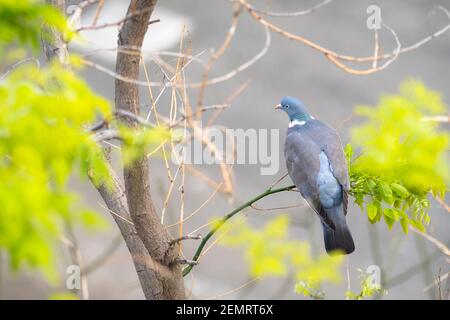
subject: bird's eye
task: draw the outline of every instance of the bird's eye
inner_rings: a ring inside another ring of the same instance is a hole
[[[289,107],[289,105],[286,105],[285,108],[288,109]]]

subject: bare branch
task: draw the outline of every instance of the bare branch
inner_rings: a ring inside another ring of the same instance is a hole
[[[213,65],[224,53],[229,46],[233,37],[234,37],[236,30],[239,17],[241,10],[241,5],[237,5],[236,9],[235,9],[233,14],[231,26],[224,41],[222,45],[212,56],[209,61],[207,66],[204,71],[199,93],[198,96],[197,108],[201,107],[203,104],[204,97],[207,84],[208,77]]]
[[[114,22],[106,23],[99,25],[95,24],[97,19],[94,19],[94,23],[88,26],[84,26],[77,29],[76,28],[76,32],[81,32],[87,30],[93,30],[122,25],[125,21],[152,11],[153,11],[153,8],[149,7],[148,7],[141,10],[135,11],[128,14],[123,18],[119,20]],[[161,21],[157,19],[155,20],[149,21],[148,24],[151,24],[156,23]],[[98,18],[98,16],[96,13],[96,17]]]
[[[324,47],[299,35],[293,34],[279,27],[264,19],[249,3],[244,0],[235,0],[243,5],[252,17],[261,24],[273,31],[283,36],[288,39],[302,43],[307,46],[324,54],[326,58],[345,71],[357,75],[365,75],[383,70],[396,59],[399,54],[416,49],[431,40],[441,35],[450,29],[450,23],[443,28],[413,45],[399,50],[399,41],[394,31],[386,25],[384,25],[394,36],[397,43],[397,48],[390,53],[379,56],[359,57],[340,54]],[[372,68],[365,70],[359,70],[351,68],[343,64],[342,61],[357,62],[368,62],[376,60],[382,60],[385,59],[391,59],[381,68]],[[444,7],[437,7],[437,9],[444,11],[450,19],[449,13]]]
[[[169,244],[172,246],[182,241],[187,240],[201,240],[202,238],[203,237],[199,234],[197,235],[186,235],[176,239],[170,241]]]
[[[103,0],[99,0],[99,3],[96,10],[92,24],[92,25],[96,25],[99,18],[101,12],[104,6],[105,1]]]
[[[225,296],[235,293],[244,288],[254,283],[260,279],[259,277],[255,278],[254,278],[247,281],[243,284],[233,289],[220,294],[209,297],[204,299],[205,300],[212,300],[224,297]]]
[[[11,72],[18,67],[23,64],[27,63],[31,61],[35,63],[37,68],[39,69],[40,67],[40,63],[38,59],[34,57],[29,57],[24,59],[23,59],[15,63],[6,70],[0,77],[0,81],[1,81],[6,78],[9,74]]]
[[[334,0],[326,0],[308,9],[292,12],[277,12],[269,11],[258,9],[253,6],[250,5],[251,9],[254,11],[266,16],[283,17],[295,17],[309,14],[325,6],[333,1]],[[230,0],[234,2],[237,0]]]
[[[203,249],[208,241],[227,221],[235,215],[253,204],[261,199],[273,194],[291,190],[295,188],[292,184],[291,186],[275,189],[268,189],[264,192],[257,196],[251,199],[242,205],[237,208],[233,210],[218,221],[215,224],[214,228],[204,237],[196,251],[192,260],[197,261],[202,253]],[[192,264],[183,270],[183,276],[189,274],[192,269]]]
[[[443,199],[438,196],[435,197],[435,198],[438,203],[448,212],[450,213],[450,207]]]
[[[422,121],[438,122],[445,123],[450,123],[450,115],[440,115],[436,116],[431,116],[422,118]]]
[[[409,229],[415,233],[421,236],[436,246],[441,252],[450,257],[450,249],[443,243],[437,239],[426,233],[420,231],[411,226],[409,226]]]
[[[171,81],[167,84],[160,82],[150,82],[137,80],[119,73],[111,70],[103,66],[83,58],[82,63],[88,66],[92,67],[113,77],[117,80],[131,84],[147,87],[149,86],[156,87],[164,86],[171,87],[199,88],[202,86],[202,83],[184,83],[179,85],[175,84]],[[207,81],[206,84],[207,86],[215,84],[226,81],[234,77],[251,66],[263,57],[267,52],[269,48],[271,40],[270,36],[270,32],[266,28],[266,41],[263,49],[259,52],[252,58],[231,71],[221,76],[216,77]],[[182,68],[186,68],[189,63],[188,63]],[[118,54],[121,54],[120,50]]]
[[[177,259],[176,262],[178,264],[182,264],[186,265],[193,266],[198,264],[198,261],[183,259]]]

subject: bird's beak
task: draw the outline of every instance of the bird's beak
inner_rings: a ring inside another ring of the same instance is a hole
[[[277,104],[274,108],[275,109],[281,109],[281,104]]]

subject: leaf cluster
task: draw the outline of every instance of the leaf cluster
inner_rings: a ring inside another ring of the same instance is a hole
[[[249,265],[250,274],[255,277],[261,277],[274,276],[278,277],[292,274],[297,282],[296,290],[298,293],[317,298],[321,296],[318,291],[319,285],[325,282],[337,283],[341,281],[341,277],[339,269],[343,261],[343,256],[329,256],[324,254],[315,259],[310,252],[310,246],[308,242],[289,239],[288,233],[289,219],[287,215],[281,215],[269,221],[261,230],[254,230],[247,222],[234,223],[230,231],[223,234],[221,238],[221,244],[228,246],[238,246],[244,249],[245,258]]]
[[[355,157],[352,146],[348,145],[345,150],[348,162],[351,185],[351,194],[362,210],[366,212],[370,222],[374,223],[384,219],[390,229],[398,221],[401,225],[406,234],[410,225],[423,231],[430,220],[428,212],[430,205],[428,195],[430,194],[444,198],[447,188],[448,179],[447,152],[449,138],[448,133],[440,131],[437,123],[425,120],[427,116],[447,112],[439,94],[425,87],[422,83],[415,80],[408,80],[403,83],[399,94],[383,96],[376,107],[359,106],[355,111],[366,120],[352,129],[352,144],[361,153]]]

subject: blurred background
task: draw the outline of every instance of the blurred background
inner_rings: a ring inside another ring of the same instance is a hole
[[[204,105],[221,104],[241,86],[249,80],[248,86],[217,119],[216,124],[232,128],[280,129],[280,147],[284,142],[288,118],[272,109],[284,95],[300,97],[315,117],[338,129],[344,145],[349,141],[349,128],[358,123],[358,118],[352,116],[353,107],[360,104],[374,105],[382,93],[397,92],[399,84],[408,77],[417,78],[433,89],[442,92],[446,105],[450,104],[450,32],[410,52],[404,53],[384,71],[366,76],[355,76],[344,72],[332,64],[321,54],[301,44],[272,33],[269,51],[253,65],[229,80],[207,88]],[[450,1],[398,0],[394,1],[336,0],[310,14],[289,18],[269,17],[270,21],[336,52],[358,56],[373,55],[373,32],[366,27],[367,7],[373,4],[380,6],[384,22],[395,30],[402,44],[406,46],[415,43],[449,23],[444,14],[430,11],[436,5],[450,6]],[[359,289],[358,268],[365,270],[370,265],[380,265],[382,281],[388,292],[382,299],[436,299],[436,288],[432,284],[438,274],[447,273],[449,268],[444,256],[432,244],[415,234],[404,235],[397,224],[390,232],[384,222],[372,225],[356,205],[351,204],[347,218],[356,243],[356,250],[344,265],[349,267],[352,289]],[[183,27],[187,30],[192,53],[206,63],[211,55],[211,49],[221,46],[230,26],[234,6],[227,0],[160,0],[152,17],[161,21],[149,27],[143,51],[177,51]],[[130,256],[110,215],[103,207],[101,198],[88,182],[73,179],[73,188],[82,194],[84,201],[103,215],[110,225],[106,230],[92,233],[78,229],[76,233],[84,263],[88,265],[106,252],[109,257],[87,275],[90,299],[142,299],[143,295]],[[241,250],[216,245],[209,250],[185,281],[192,298],[208,298],[232,291],[222,298],[261,299],[304,299],[294,292],[295,281],[289,277],[257,280],[239,290],[233,291],[251,279]],[[259,194],[286,172],[281,147],[279,172],[274,176],[261,176],[259,165],[237,165],[233,166],[234,201],[220,194],[183,226],[186,232],[196,229],[214,217],[223,216],[238,204]],[[249,60],[264,48],[266,38],[264,28],[243,11],[239,20],[235,37],[226,52],[213,67],[210,77],[223,75]],[[271,211],[245,210],[251,226],[259,227],[279,213],[287,213],[291,216],[290,238],[309,241],[315,254],[324,253],[322,231],[318,220],[307,206]],[[47,298],[55,289],[33,272],[9,273],[6,261],[1,259],[0,297],[4,299]],[[102,48],[115,48],[117,40],[117,27],[83,33],[85,42],[72,45],[71,50],[85,55]],[[212,193],[211,187],[196,177],[187,174],[185,184],[185,212],[191,212],[200,206]],[[163,161],[152,157],[150,163],[154,199],[158,208],[162,207],[169,183]],[[445,244],[450,245],[448,212],[432,199],[430,233]],[[114,78],[88,67],[82,73],[94,91],[114,101]],[[288,192],[264,198],[257,207],[268,208],[304,204],[298,194]],[[115,21],[124,16],[129,1],[108,0],[99,21]],[[297,11],[313,7],[318,1],[279,0],[271,2],[270,10],[282,12]],[[89,58],[114,71],[115,51],[102,50]],[[167,224],[177,222],[179,207],[179,191],[175,190],[166,212]],[[328,285],[323,288],[328,299],[343,299],[348,284],[345,280],[339,285]],[[202,67],[201,63],[192,63],[185,71],[189,82],[201,81]],[[391,52],[395,47],[395,40],[384,30],[379,36],[383,52]],[[159,101],[159,111],[167,116],[171,96],[168,90]],[[191,258],[198,243],[192,239],[183,244],[184,255]],[[151,64],[149,54],[149,72],[151,80],[162,81],[162,75],[158,68]],[[216,179],[220,178],[217,166],[204,166],[201,171]],[[66,252],[61,248],[60,267],[62,278],[69,261]],[[82,16],[82,22],[91,20],[96,8],[91,6]],[[150,105],[146,89],[142,88],[142,105]],[[189,90],[192,104],[196,104],[198,90]],[[253,5],[266,9],[267,1],[252,1]],[[280,185],[291,184],[288,177]]]

